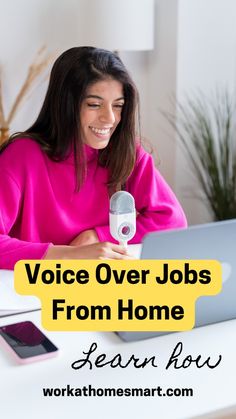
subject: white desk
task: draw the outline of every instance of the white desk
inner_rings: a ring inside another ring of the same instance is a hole
[[[226,322],[181,333],[175,333],[160,337],[143,341],[131,343],[122,342],[114,333],[86,332],[44,332],[60,348],[60,355],[56,358],[21,366],[15,364],[10,355],[0,348],[0,417],[4,419],[43,419],[64,419],[68,418],[103,419],[178,419],[191,418],[236,404],[235,378],[236,374],[236,320]],[[153,388],[160,386],[165,390],[169,388],[193,388],[194,393],[193,397],[103,397],[60,397],[44,398],[42,392],[42,387],[64,388],[68,385],[75,388],[79,388],[90,385],[96,388],[105,388],[109,387],[120,388],[146,387]],[[90,371],[87,366],[80,370],[73,370],[70,365],[75,361],[85,357],[81,351],[88,351],[93,342],[97,343],[98,347],[96,354],[92,354],[91,360],[101,353],[106,353],[109,360],[120,352],[124,362],[133,354],[141,359],[155,355],[158,368],[154,368],[149,365],[142,369],[136,369],[131,365],[125,369],[106,367],[99,369],[95,367]],[[222,360],[218,367],[212,370],[206,367],[198,369],[193,364],[187,369],[165,369],[168,360],[176,345],[179,341],[183,342],[183,358],[190,354],[196,358],[200,353],[204,360],[210,356],[213,364],[222,354]],[[41,322],[41,311],[0,318],[0,326],[20,321],[31,320],[42,329]],[[133,246],[132,252],[136,257],[140,251],[140,246]],[[214,413],[211,419],[221,417]],[[230,418],[236,418],[234,413]]]
[[[45,332],[60,349],[60,355],[56,358],[22,366],[16,365],[8,353],[0,348],[0,417],[6,419],[26,419],[30,418],[39,419],[92,418],[111,419],[131,418],[140,419],[166,419],[189,418],[232,405],[236,403],[235,379],[236,375],[236,320],[196,329],[189,332],[171,334],[149,340],[127,344],[123,342],[113,333],[85,332]],[[187,388],[192,387],[194,391],[193,397],[115,397],[59,397],[45,398],[42,394],[42,387],[66,387],[67,384],[77,388],[89,385],[99,388],[110,387],[140,387]],[[119,368],[113,369],[109,366],[98,369],[89,370],[87,366],[81,370],[72,370],[71,363],[83,357],[82,351],[87,351],[93,341],[98,343],[97,355],[105,351],[109,358],[120,352],[125,361],[133,353],[141,358],[155,355],[159,365],[158,369],[147,365],[144,369],[135,369],[132,365],[123,370]],[[175,346],[179,341],[183,342],[184,348],[183,352],[185,356],[202,354],[206,359],[209,355],[215,361],[221,353],[223,358],[221,364],[216,368],[211,370],[205,367],[198,369],[193,365],[186,369],[175,370],[173,369],[165,370],[166,363]],[[34,312],[0,319],[0,325],[26,320],[31,320],[41,328],[40,320],[41,312]]]

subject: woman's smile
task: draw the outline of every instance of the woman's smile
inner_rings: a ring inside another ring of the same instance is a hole
[[[91,127],[89,127],[94,134],[99,138],[110,137],[110,132],[111,134],[112,127],[108,128],[98,128],[90,126]]]

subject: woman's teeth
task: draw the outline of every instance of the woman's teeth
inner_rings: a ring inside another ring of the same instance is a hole
[[[98,134],[103,135],[108,135],[110,132],[110,128],[104,129],[99,129],[92,127],[90,127],[92,131]]]

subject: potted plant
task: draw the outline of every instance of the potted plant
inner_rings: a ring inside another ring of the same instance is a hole
[[[167,113],[163,113],[168,120],[175,129],[181,144],[193,169],[202,191],[206,198],[215,221],[236,218],[236,113],[235,104],[231,98],[229,93],[226,89],[222,92],[217,91],[210,99],[200,92],[191,98],[186,98],[185,103],[176,103],[176,113],[175,117]]]
[[[27,96],[35,86],[35,82],[37,81],[39,77],[49,65],[54,57],[53,53],[45,55],[45,47],[42,47],[38,52],[36,57],[33,63],[29,66],[27,75],[23,84],[19,91],[11,108],[7,117],[5,116],[3,102],[2,81],[0,72],[0,145],[8,139],[10,130],[10,126],[14,118],[20,107],[27,97]]]

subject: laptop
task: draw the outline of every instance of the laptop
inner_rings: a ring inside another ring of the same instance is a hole
[[[215,296],[203,296],[198,299],[195,306],[195,327],[207,325],[236,318],[236,219],[216,222],[190,227],[186,229],[150,233],[146,235],[143,241],[140,259],[214,259],[218,260],[222,263],[223,277],[222,291]],[[172,332],[117,332],[120,337],[126,341],[138,340],[163,335]]]

